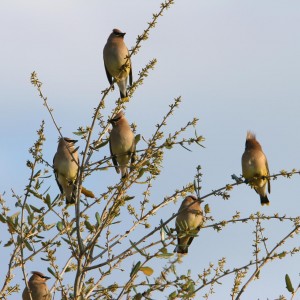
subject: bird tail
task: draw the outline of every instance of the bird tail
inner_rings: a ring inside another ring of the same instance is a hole
[[[268,195],[260,195],[260,200],[262,207],[264,205],[268,205],[266,206],[270,205],[270,202],[267,196]]]
[[[173,252],[176,253],[183,254],[187,254],[189,249],[186,245],[180,245],[178,241],[178,244],[175,248]]]
[[[66,203],[67,207],[69,205],[75,204],[76,202],[76,185],[73,183],[72,182],[70,187],[71,191],[70,191],[69,195],[66,196]]]
[[[182,254],[187,254],[188,252],[188,247],[181,247],[178,245],[177,245],[174,250],[173,252],[175,253]]]
[[[125,91],[125,95],[120,89],[120,96],[123,100],[124,99],[128,98],[128,94],[126,89]]]

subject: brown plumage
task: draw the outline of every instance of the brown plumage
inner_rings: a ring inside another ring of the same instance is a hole
[[[130,159],[132,164],[135,159],[135,139],[134,134],[131,129],[129,124],[124,115],[123,111],[121,111],[113,118],[110,121],[113,127],[110,133],[109,144],[113,163],[118,174],[121,170],[121,176],[126,177],[128,170],[128,164]]]
[[[194,238],[193,236],[189,236],[189,234],[184,234],[187,230],[194,234],[198,233],[203,222],[203,213],[201,208],[200,203],[195,196],[191,195],[185,198],[182,203],[179,209],[179,214],[176,219],[176,229],[178,237],[178,243],[174,251],[178,253],[184,254],[188,253],[188,249]]]
[[[42,273],[37,271],[33,271],[32,274],[33,274],[30,278],[28,282],[28,285],[31,293],[32,299],[33,300],[51,300],[51,295],[46,283],[46,281],[51,278],[46,276]],[[27,287],[26,286],[22,294],[22,299],[25,300],[31,300]]]
[[[248,131],[246,139],[245,150],[242,157],[242,172],[245,179],[248,180],[260,197],[261,205],[269,205],[270,202],[267,196],[266,191],[266,187],[268,184],[268,192],[271,193],[270,180],[265,178],[259,178],[252,181],[253,177],[271,176],[270,175],[267,159],[264,153],[260,144],[256,139],[256,136],[252,132]]]
[[[103,56],[106,73],[109,82],[111,85],[113,81],[112,78],[116,79],[120,92],[120,97],[124,98],[128,97],[127,90],[127,81],[129,76],[129,82],[132,86],[132,72],[131,61],[126,58],[129,54],[128,50],[124,42],[124,35],[127,34],[122,32],[118,29],[113,29],[113,31],[110,35],[104,48],[103,52]],[[127,60],[128,66],[125,68],[123,67]]]
[[[57,151],[53,159],[53,165],[56,181],[62,194],[64,194],[66,198],[66,205],[75,203],[75,183],[77,176],[79,161],[78,156],[78,152],[76,151],[74,146],[77,141],[66,137],[64,138],[60,138],[58,145]]]

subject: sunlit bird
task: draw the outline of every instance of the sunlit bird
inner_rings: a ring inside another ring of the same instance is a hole
[[[269,205],[270,202],[267,196],[266,189],[267,184],[268,186],[268,192],[271,192],[270,182],[270,178],[261,178],[266,176],[270,176],[267,159],[264,153],[260,144],[256,139],[256,135],[249,131],[248,130],[246,139],[245,150],[242,156],[242,172],[244,177],[250,184],[260,196],[261,205]],[[255,177],[260,177],[260,178],[252,179]]]
[[[135,137],[126,118],[125,117],[123,111],[121,111],[114,117],[109,121],[113,127],[110,133],[109,143],[110,147],[110,151],[112,158],[113,163],[117,172],[117,173],[121,173],[122,178],[126,177],[128,170],[128,164],[131,159],[131,163],[133,163],[135,159]]]
[[[28,285],[31,293],[32,299],[33,300],[51,300],[51,295],[46,283],[46,281],[51,278],[46,276],[42,273],[37,271],[33,271],[32,274],[33,274],[30,278],[28,282]],[[22,299],[25,300],[31,300],[28,289],[26,286],[22,294]]]
[[[77,141],[66,137],[60,139],[58,145],[57,151],[53,159],[53,165],[56,181],[62,194],[66,196],[66,205],[75,203],[75,183],[77,176],[79,161],[78,157],[78,153],[74,146]]]
[[[197,197],[190,195],[185,198],[182,203],[179,209],[179,213],[176,219],[176,229],[178,237],[177,239],[178,243],[174,251],[178,253],[184,254],[188,253],[188,249],[194,238],[194,236],[188,234],[191,233],[194,235],[198,233],[203,222],[203,213],[198,200],[197,202]]]
[[[128,50],[124,42],[124,35],[127,34],[122,32],[118,29],[113,29],[113,30],[108,39],[103,51],[103,56],[106,73],[109,83],[112,84],[114,78],[117,82],[120,92],[120,97],[124,98],[128,97],[127,88],[127,82],[129,76],[129,84],[132,85],[132,70],[131,63],[130,59],[125,58],[129,55]]]

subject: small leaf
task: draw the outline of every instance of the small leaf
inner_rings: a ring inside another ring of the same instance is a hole
[[[88,190],[83,187],[81,189],[81,193],[87,197],[90,198],[95,198],[95,197],[92,191]]]
[[[146,170],[147,169],[144,168],[140,169],[138,174],[137,179],[141,178],[145,172]]]
[[[137,145],[141,138],[141,135],[139,134],[135,136],[135,145]]]
[[[134,244],[136,243],[134,243],[130,240],[129,240],[133,248],[137,251],[143,256],[147,256],[144,252],[137,248],[138,247]]]
[[[61,232],[64,228],[64,226],[62,222],[57,222],[56,227],[59,232]]]
[[[30,205],[31,209],[35,212],[40,213],[45,209],[43,208],[39,209],[32,205]]]
[[[90,222],[86,220],[85,221],[84,223],[86,227],[90,232],[93,232],[94,230],[94,226],[92,226]]]
[[[54,271],[49,267],[47,269],[49,273],[51,273],[56,279],[56,275]]]
[[[286,256],[286,252],[284,251],[277,256],[281,259],[285,257]]]
[[[41,257],[40,259],[44,261],[50,261],[50,259]]]
[[[62,240],[64,240],[67,244],[71,245],[71,242],[67,239],[63,237],[62,236]]]
[[[26,247],[29,251],[33,251],[33,249],[27,240],[24,240],[24,243]]]
[[[46,198],[43,199],[46,204],[47,204],[48,208],[52,207],[51,206],[51,199],[49,193],[48,195],[47,193]]]
[[[131,278],[138,272],[141,265],[141,264],[140,260],[132,269],[130,275]]]
[[[205,213],[207,214],[211,212],[209,205],[210,204],[205,204],[204,209]]]
[[[135,196],[130,196],[126,195],[123,200],[126,201],[127,201],[131,200],[135,198]]]
[[[6,221],[5,217],[1,214],[0,215],[0,220],[2,223],[6,223]]]
[[[10,239],[4,246],[4,247],[8,247],[13,244],[14,240],[13,242],[13,239]]]
[[[139,271],[141,271],[147,276],[151,276],[153,273],[154,272],[152,268],[145,266],[147,267],[140,267]]]
[[[294,289],[291,282],[290,278],[288,274],[286,274],[285,277],[286,286],[287,290],[291,293],[294,293]]]
[[[97,222],[98,226],[100,226],[101,222],[101,220],[99,212],[96,212],[95,215]]]
[[[93,149],[96,150],[103,147],[108,144],[109,140],[107,140],[103,142],[94,147]]]

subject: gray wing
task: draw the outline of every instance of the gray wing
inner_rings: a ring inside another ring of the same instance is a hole
[[[104,64],[106,73],[108,81],[109,81],[110,85],[113,83],[111,74],[109,72],[105,64],[104,62]]]
[[[135,139],[134,141],[130,151],[131,153],[131,163],[134,163],[136,159],[135,153],[136,155],[135,151],[136,153],[136,148]]]
[[[271,189],[270,180],[268,177],[268,192],[271,193]],[[268,175],[269,177],[270,175],[270,174],[267,160],[266,159],[266,164]]]
[[[56,153],[53,159],[53,170],[55,177],[55,179],[60,190],[61,194],[63,194],[63,189],[58,180],[58,177],[57,172],[54,166],[54,160],[55,162]]]
[[[117,173],[118,173],[120,172],[118,166],[118,164],[116,158],[113,153],[112,150],[111,146],[111,142],[109,140],[110,152],[112,159],[114,165]]]
[[[131,87],[132,85],[133,80],[132,73],[132,65],[130,60],[130,66],[129,79],[129,83]]]

